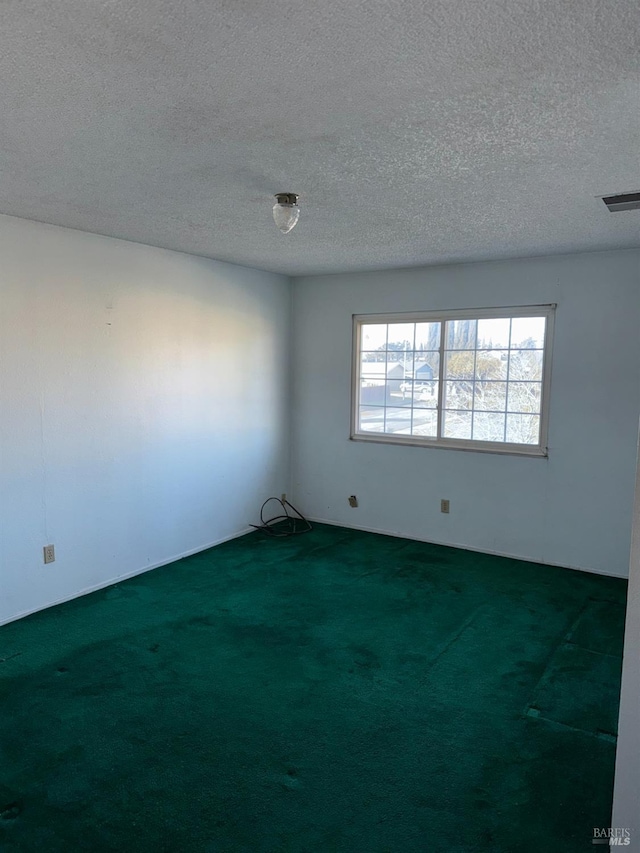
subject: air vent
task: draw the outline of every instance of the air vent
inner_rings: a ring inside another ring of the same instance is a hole
[[[640,192],[629,193],[603,197],[603,201],[611,213],[612,212],[635,210],[640,209]]]

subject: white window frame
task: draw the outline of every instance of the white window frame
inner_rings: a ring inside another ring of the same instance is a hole
[[[353,315],[352,394],[350,440],[378,443],[463,450],[468,451],[543,457],[548,457],[548,434],[553,336],[556,303],[550,304],[438,311]],[[359,423],[361,330],[363,325],[372,324],[442,322],[439,352],[439,388],[437,408],[438,432],[442,432],[445,352],[445,320],[519,318],[528,316],[546,317],[546,325],[543,358],[540,419],[540,444],[532,445],[439,437],[411,436],[381,433],[358,432]]]

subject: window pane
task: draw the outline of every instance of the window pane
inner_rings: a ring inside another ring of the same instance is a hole
[[[439,365],[439,352],[416,352],[414,363],[414,379],[418,382],[426,383],[438,379]]]
[[[361,407],[359,413],[359,431],[366,432],[384,432],[384,407],[368,407]]]
[[[376,350],[378,351],[362,351],[361,356],[361,365],[386,362],[386,351]]]
[[[403,323],[399,324],[389,324],[388,329],[388,334],[387,349],[390,351],[413,351],[414,345],[415,324],[411,323]]]
[[[503,382],[476,382],[475,386],[474,407],[475,410],[485,410],[501,412],[506,410],[507,383]]]
[[[523,380],[542,381],[543,353],[541,350],[511,350],[509,358],[509,379],[514,380]]]
[[[402,392],[401,388],[404,383],[402,380],[391,380],[387,382],[387,405],[397,406],[402,398]]]
[[[514,383],[510,382],[508,390],[508,397],[507,408],[509,412],[536,413],[540,413],[541,387],[541,383],[518,382]]]
[[[480,350],[476,351],[475,372],[476,379],[498,380],[507,378],[507,373],[509,362],[509,350]]]
[[[510,318],[499,318],[497,319],[482,319],[478,321],[478,328],[477,335],[479,348],[492,349],[509,347],[510,323]]]
[[[513,318],[512,322],[511,341],[510,348],[525,348],[532,349],[536,348],[541,349],[544,345],[546,318],[542,317],[523,317],[519,318]]]
[[[476,440],[486,441],[503,442],[505,433],[505,415],[498,413],[475,412],[473,419],[473,439]]]
[[[396,379],[401,381],[405,379],[405,375],[407,368],[411,373],[413,361],[413,353],[405,353],[387,352],[387,379]]]
[[[388,352],[388,359],[393,359],[395,363],[400,364],[403,371],[403,379],[412,379],[414,370],[414,351],[409,351],[407,352],[398,352],[396,353]]]
[[[404,408],[387,407],[385,414],[385,433],[407,434],[411,434],[411,410]]]
[[[438,381],[428,383],[422,383],[418,382],[414,383],[414,407],[423,409],[428,408],[432,409],[437,408],[438,398]]]
[[[363,362],[361,365],[361,378],[373,378],[377,377],[380,381],[385,381],[399,393],[401,384],[407,379],[411,380],[413,372],[413,353],[402,353],[388,352],[386,362]]]
[[[444,411],[444,436],[448,438],[471,439],[471,425],[472,417],[471,412],[451,411]]]
[[[386,379],[387,369],[386,360],[380,361],[366,361],[362,360],[360,366],[360,375],[362,379],[378,380],[380,383],[384,383]],[[386,353],[382,353],[383,357]]]
[[[445,346],[447,350],[463,350],[474,349],[476,345],[476,329],[478,321],[469,319],[447,321],[446,326],[446,339]]]
[[[361,326],[361,346],[362,350],[371,350],[386,349],[387,331],[387,323],[381,324],[366,324]]]
[[[524,444],[539,444],[540,416],[523,414],[507,414],[507,420],[506,441],[510,442]]]
[[[390,405],[406,407],[407,406],[411,407],[413,405],[414,395],[414,382],[410,380],[404,380],[399,387],[399,391],[391,394],[390,401]]]
[[[457,352],[447,352],[445,355],[445,378],[450,379],[473,379],[475,367],[475,355],[474,351],[459,351]]]
[[[412,434],[422,436],[437,437],[437,412],[432,410],[430,411],[424,409],[420,410],[416,409],[413,413]]]
[[[439,350],[440,344],[441,325],[440,322],[434,322],[430,323],[420,323],[416,324],[415,341],[415,350]]]
[[[361,379],[360,384],[360,405],[365,407],[374,406],[384,406],[386,401],[386,395],[387,393],[386,384],[377,380],[371,381],[367,379]]]
[[[473,405],[473,382],[463,381],[446,382],[444,407],[450,409],[471,409]]]

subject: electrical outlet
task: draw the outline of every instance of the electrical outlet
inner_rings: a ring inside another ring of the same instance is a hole
[[[50,545],[44,546],[43,550],[44,562],[46,564],[55,562],[55,552],[54,545]]]
[[[450,500],[448,499],[441,499],[441,513],[449,514],[450,510]]]
[[[349,505],[353,508],[357,508],[358,506],[358,501],[357,496],[353,495],[350,495],[348,499]]]

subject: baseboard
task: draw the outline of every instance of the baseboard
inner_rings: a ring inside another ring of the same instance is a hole
[[[242,530],[150,565],[139,568],[86,588],[67,596],[19,613],[7,618],[0,620],[0,627],[46,609],[92,593],[147,572],[202,552],[228,541],[241,537],[253,531],[250,526]],[[554,563],[539,559],[511,553],[474,547],[468,545],[435,540],[426,537],[414,536],[384,529],[346,523],[331,519],[316,517],[308,517],[309,521],[345,528],[433,544],[486,554],[573,570],[580,571],[627,580],[627,576],[603,571],[588,567]]]
[[[440,541],[428,538],[405,534],[394,531],[359,525],[346,523],[334,520],[307,516],[309,521],[324,524],[400,538],[460,549],[494,556],[505,557],[517,560],[595,574],[602,576],[619,578],[628,581],[628,576],[603,571],[588,567],[557,563],[511,553],[474,547],[469,545]]]
[[[5,619],[0,620],[0,627],[46,609],[92,593],[150,571],[204,551],[228,541],[241,537],[253,531],[252,527],[247,527],[239,532],[223,537],[209,543],[184,552],[153,564],[142,567],[86,588],[67,596],[19,613]]]

